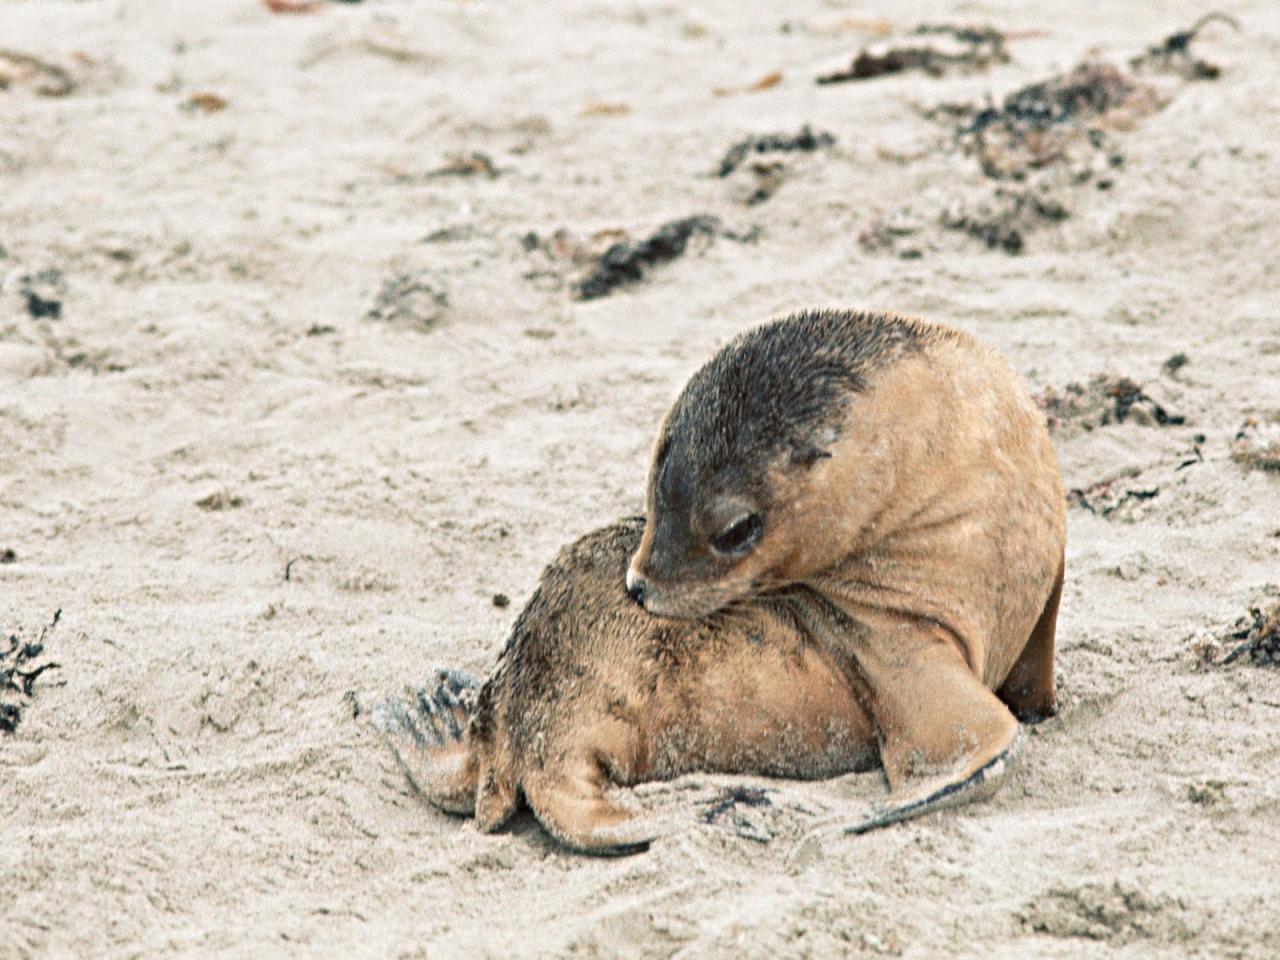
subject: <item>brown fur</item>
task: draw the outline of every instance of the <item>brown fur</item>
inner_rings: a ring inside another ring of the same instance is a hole
[[[806,314],[746,333],[696,374],[663,424],[650,477],[648,524],[632,520],[595,532],[560,553],[517,622],[495,673],[482,689],[468,729],[456,735],[456,716],[429,695],[382,726],[426,797],[446,809],[472,809],[484,830],[500,826],[523,797],[554,836],[579,849],[615,851],[646,839],[649,831],[609,788],[699,770],[817,778],[881,762],[892,790],[890,807],[850,829],[860,831],[976,796],[1002,773],[1019,729],[1010,707],[1030,718],[1054,713],[1053,646],[1065,541],[1065,498],[1046,428],[1028,393],[998,355],[959,333],[913,320],[855,314]],[[705,539],[745,510],[762,517],[759,539],[737,557],[716,556]],[[621,581],[630,555],[629,581],[645,578],[650,617],[628,598]]]
[[[646,840],[645,825],[609,789],[701,771],[813,778],[876,766],[876,738],[861,682],[836,642],[851,628],[845,616],[807,588],[779,592],[704,621],[670,621],[649,616],[628,598],[622,581],[627,561],[639,542],[644,521],[637,517],[592,533],[560,552],[517,621],[492,677],[467,697],[449,693],[470,685],[448,671],[436,676],[436,688],[381,707],[378,722],[414,783],[429,800],[447,811],[474,814],[482,829],[495,830],[513,813],[522,794],[546,829],[576,849],[615,852]],[[469,726],[455,723],[467,714]]]
[[[870,631],[833,641],[870,683],[883,762],[898,795],[940,787],[913,758],[966,757],[952,772],[979,769],[1007,750],[1018,728],[1009,707],[1029,719],[1054,713],[1053,642],[1065,547],[1065,498],[1057,463],[1042,416],[1022,383],[998,354],[956,330],[900,317],[838,312],[801,314],[759,327],[732,342],[690,380],[660,429],[648,490],[648,523],[628,574],[628,585],[649,611],[667,617],[696,618],[769,591],[805,585]],[[743,516],[752,517],[755,538],[738,553],[718,550],[717,533]]]

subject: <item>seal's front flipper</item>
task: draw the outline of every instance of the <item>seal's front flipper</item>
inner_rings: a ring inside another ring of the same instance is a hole
[[[527,801],[542,826],[559,841],[580,852],[602,855],[622,855],[646,851],[656,835],[653,825],[635,811],[620,804],[605,793],[611,785],[608,776],[598,758],[580,756],[569,761],[565,768],[555,771],[546,770],[527,776],[523,785]]]
[[[964,778],[922,785],[918,790],[891,795],[889,803],[875,810],[859,822],[845,828],[845,833],[860,834],[932,812],[987,798],[997,790],[1005,775],[1017,749],[1017,737],[1014,744]]]
[[[1018,733],[1018,723],[1005,705],[976,677],[951,636],[935,624],[918,623],[865,637],[856,652],[857,665],[867,685],[867,699],[879,737],[881,759],[891,790],[886,807],[850,829],[860,832],[989,795],[999,783]]]
[[[389,699],[375,705],[373,713],[373,724],[392,751],[397,761],[416,790],[432,804],[448,812],[469,815],[475,811],[477,778],[477,760],[468,732],[470,718],[480,687],[479,681],[467,674],[449,670],[437,670],[432,684],[412,692],[404,699]]]

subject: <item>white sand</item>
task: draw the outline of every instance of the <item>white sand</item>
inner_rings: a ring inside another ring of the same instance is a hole
[[[927,3],[919,15],[1044,33],[1012,43],[1014,62],[975,77],[903,76],[820,88],[811,82],[821,65],[875,39],[843,19],[918,21],[898,3],[699,4],[374,1],[274,16],[252,1],[2,0],[0,45],[70,65],[81,86],[60,100],[17,81],[0,99],[0,541],[18,560],[0,567],[0,628],[33,639],[57,607],[64,615],[18,731],[0,738],[0,956],[676,956],[1273,957],[1280,942],[1280,672],[1246,665],[1197,668],[1197,635],[1216,637],[1280,584],[1280,478],[1233,464],[1229,444],[1246,415],[1280,412],[1280,16],[1271,0],[1224,1],[1246,29],[1209,28],[1196,50],[1226,68],[1218,82],[1173,83],[1170,105],[1119,138],[1126,160],[1110,191],[1068,191],[1071,218],[1033,234],[1018,258],[939,232],[920,260],[864,251],[856,239],[876,215],[989,188],[970,159],[933,150],[942,133],[912,107],[1009,91],[1072,65],[1091,50],[1120,61],[1205,12],[1199,4]],[[832,829],[883,790],[876,774],[814,784],[775,784],[767,845],[697,821],[696,809],[729,780],[697,777],[640,791],[684,826],[643,856],[599,861],[562,852],[526,817],[495,837],[423,807],[351,709],[445,664],[485,671],[545,561],[569,538],[640,507],[647,453],[659,417],[687,375],[734,332],[786,309],[819,304],[897,309],[955,323],[1000,346],[1038,390],[1107,372],[1137,378],[1188,423],[1165,428],[1129,423],[1058,435],[1067,485],[1079,488],[1131,468],[1160,494],[1103,518],[1073,508],[1059,665],[1063,713],[1034,731],[1013,781],[991,802],[856,838]],[[695,212],[761,233],[754,245],[720,237],[606,300],[572,301],[573,266],[521,248],[520,236],[624,228],[636,235]],[[791,176],[767,204],[740,205],[750,175],[710,176],[728,146],[746,134],[796,131],[804,121],[838,136],[834,150],[780,156]],[[436,325],[366,318],[385,282],[402,273],[448,295],[444,308],[423,288],[406,301]],[[21,277],[52,268],[63,274],[61,319],[31,319]],[[492,156],[497,178],[423,176],[471,150]],[[785,79],[765,92],[715,97],[777,69]],[[219,113],[179,108],[197,92],[226,98]],[[195,506],[217,492],[244,502],[219,511]],[[595,102],[629,105],[623,115],[582,115]],[[1174,352],[1190,358],[1175,380],[1160,370]],[[1204,461],[1179,471],[1199,433]]]

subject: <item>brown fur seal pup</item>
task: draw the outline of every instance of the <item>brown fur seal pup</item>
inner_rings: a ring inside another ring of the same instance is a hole
[[[950,790],[1005,754],[1018,733],[1014,715],[1038,719],[1056,712],[1053,672],[1054,634],[1064,566],[1065,496],[1048,430],[1027,389],[999,354],[959,331],[905,317],[849,312],[808,312],[775,321],[741,334],[691,377],[660,428],[647,489],[648,523],[627,575],[629,593],[646,609],[666,618],[701,618],[771,590],[806,585],[858,626],[835,642],[841,656],[852,661],[875,695],[869,700],[886,773],[903,805],[920,799],[913,782],[948,772]]]
[[[482,830],[495,830],[515,811],[522,796],[548,831],[573,849],[617,854],[640,848],[653,836],[652,826],[611,789],[698,771],[818,778],[876,766],[878,694],[847,649],[868,630],[816,591],[798,586],[751,599],[701,621],[650,617],[624,592],[624,572],[641,539],[644,519],[638,518],[597,530],[561,551],[514,625],[495,672],[483,685],[459,673],[440,671],[434,688],[417,691],[408,702],[387,701],[374,710],[374,720],[420,793],[443,810],[475,816]],[[944,768],[941,778],[924,783],[914,806],[901,805],[854,828],[860,830],[933,809],[948,799],[955,772]],[[967,773],[972,787],[1003,769],[1000,761]],[[889,768],[890,783],[897,784],[898,771]],[[972,800],[972,789],[956,797]]]

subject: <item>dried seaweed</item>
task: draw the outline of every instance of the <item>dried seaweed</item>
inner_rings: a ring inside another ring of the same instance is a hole
[[[1042,224],[1060,221],[1068,217],[1068,211],[1062,202],[1047,194],[1029,188],[1011,190],[997,189],[991,200],[968,206],[959,205],[943,212],[942,225],[947,229],[960,231],[983,241],[988,248],[999,249],[1011,254],[1021,253],[1025,245],[1025,234]]]
[[[1110,64],[1086,61],[1064,75],[1020,88],[1005,98],[1001,104],[953,111],[960,121],[956,131],[956,142],[966,154],[976,157],[984,174],[993,179],[1025,180],[1034,171],[1054,165],[1074,166],[1072,180],[1089,180],[1099,167],[1118,166],[1123,160],[1110,143],[1109,133],[1131,128],[1138,119],[1155,112],[1165,104],[1153,88]],[[1097,164],[1093,155],[1102,154],[1106,161]]]
[[[910,71],[920,71],[936,78],[954,70],[969,73],[982,71],[993,65],[1008,62],[1010,58],[1005,47],[1006,34],[989,27],[961,27],[950,25],[921,25],[896,43],[875,45],[861,50],[846,68],[819,76],[815,81],[821,85],[862,80]]]
[[[50,269],[20,276],[18,287],[19,294],[23,297],[28,314],[35,319],[59,320],[62,316],[63,302],[68,287],[60,270]]]
[[[768,810],[773,806],[765,789],[752,787],[725,788],[715,799],[707,802],[702,818],[705,823],[714,825],[722,823],[738,836],[760,843],[769,843],[773,838],[773,833],[758,815],[753,815],[753,810]]]
[[[449,304],[447,292],[438,280],[426,272],[420,272],[413,274],[399,274],[388,279],[383,285],[366,316],[369,320],[392,323],[416,329],[431,329],[443,316]]]
[[[1068,72],[1021,87],[995,103],[944,103],[923,113],[951,128],[944,147],[975,159],[984,176],[1002,184],[1017,183],[1017,190],[998,185],[993,193],[978,189],[949,202],[934,220],[927,212],[911,211],[911,215],[878,213],[859,238],[865,249],[918,258],[927,247],[922,236],[931,225],[972,236],[990,248],[1013,255],[1024,251],[1029,233],[1070,216],[1067,190],[1089,182],[1102,191],[1115,186],[1115,171],[1125,164],[1118,136],[1168,104],[1168,87],[1158,88],[1142,75],[1172,72],[1188,80],[1216,77],[1220,70],[1190,58],[1189,46],[1205,26],[1217,20],[1237,27],[1232,18],[1215,13],[1201,18],[1191,29],[1174,33],[1123,66],[1087,59]],[[862,72],[871,75],[893,69],[907,69],[907,64],[868,58]],[[984,32],[978,31],[969,40],[975,43]]]
[[[180,108],[188,112],[217,113],[227,108],[228,102],[225,98],[218,94],[210,92],[202,92],[193,94],[181,103]]]
[[[710,216],[698,215],[666,223],[648,237],[639,241],[619,241],[608,248],[587,275],[575,286],[577,299],[589,300],[607,296],[622,286],[637,282],[654,266],[676,259],[684,253],[691,238],[696,235],[714,236],[719,228],[719,219]]]
[[[726,152],[719,165],[718,174],[721,178],[729,176],[751,155],[793,151],[812,152],[835,144],[836,138],[831,133],[823,131],[816,132],[806,123],[796,134],[792,135],[778,133],[748,137],[735,144]]]
[[[487,154],[475,151],[467,153],[458,153],[450,154],[443,165],[427,173],[425,178],[430,179],[445,177],[472,177],[481,176],[487,179],[496,179],[501,173]]]
[[[1241,31],[1241,26],[1235,18],[1220,12],[1211,12],[1198,19],[1190,28],[1172,33],[1158,44],[1150,46],[1145,52],[1131,59],[1129,64],[1136,70],[1149,70],[1175,73],[1189,80],[1216,79],[1221,75],[1221,69],[1217,64],[1192,56],[1190,48],[1191,44],[1205,27],[1214,22],[1226,24],[1237,32]]]
[[[1173,426],[1186,424],[1186,417],[1171,412],[1148,394],[1140,384],[1130,378],[1101,374],[1092,378],[1087,384],[1071,383],[1059,389],[1047,387],[1034,399],[1045,415],[1051,433],[1069,425],[1086,431],[1116,423],[1131,421],[1144,425]]]
[[[1226,639],[1237,641],[1237,645],[1222,660],[1222,664],[1229,664],[1246,655],[1254,665],[1280,667],[1280,602],[1267,609],[1252,608],[1247,616],[1239,619]]]
[[[1264,423],[1260,418],[1250,417],[1243,424],[1234,438],[1231,455],[1233,460],[1245,468],[1280,474],[1280,419],[1270,423]]]
[[[1070,505],[1079,507],[1098,516],[1109,517],[1130,504],[1153,499],[1159,495],[1160,487],[1127,487],[1120,482],[1124,477],[1103,480],[1082,488],[1073,488],[1068,493],[1067,500]]]
[[[23,641],[15,633],[8,636],[5,649],[0,649],[0,732],[13,733],[21,721],[23,712],[28,702],[35,694],[36,682],[46,671],[58,668],[59,664],[47,659],[46,642],[61,618],[61,609],[54,612],[50,623],[43,628],[38,639],[30,642]]]

